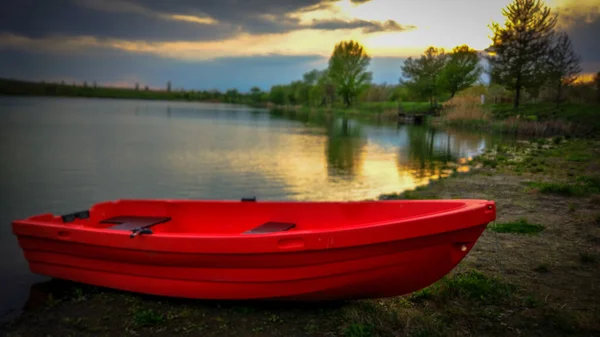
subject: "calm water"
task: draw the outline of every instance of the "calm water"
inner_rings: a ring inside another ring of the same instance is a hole
[[[443,173],[439,169],[442,162],[460,160],[477,154],[490,144],[490,140],[478,135],[437,132],[423,127],[384,125],[305,114],[281,114],[234,105],[123,100],[0,97],[0,257],[0,316],[20,307],[27,298],[31,284],[47,279],[30,273],[10,227],[11,220],[45,212],[59,214],[88,208],[91,204],[110,199],[135,198],[237,199],[254,195],[260,200],[352,200],[374,198],[383,193],[399,192],[423,184]]]

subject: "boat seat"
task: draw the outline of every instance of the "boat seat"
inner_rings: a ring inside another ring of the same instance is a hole
[[[287,231],[297,226],[293,223],[275,222],[266,222],[266,223],[245,232],[242,234],[259,234],[279,232]]]
[[[106,219],[100,221],[100,223],[104,223],[115,224],[107,229],[124,230],[129,230],[152,227],[152,226],[169,221],[172,218],[168,217],[142,216],[119,216]]]

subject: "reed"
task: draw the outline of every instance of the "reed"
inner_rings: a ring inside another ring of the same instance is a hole
[[[444,113],[442,115],[447,121],[470,120],[475,120],[486,121],[490,119],[490,111],[483,105],[481,103],[479,98],[475,96],[456,96],[443,104]]]

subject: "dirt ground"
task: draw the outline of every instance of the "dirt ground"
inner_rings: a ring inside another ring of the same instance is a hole
[[[473,161],[471,171],[436,181],[424,188],[382,198],[473,198],[494,200],[497,204],[497,224],[528,223],[543,228],[531,233],[497,232],[491,224],[469,255],[451,274],[428,288],[402,297],[315,305],[213,302],[176,300],[144,296],[52,280],[34,293],[24,314],[0,328],[1,334],[8,336],[144,336],[149,335],[172,336],[179,335],[202,336],[343,336],[350,337],[385,336],[600,336],[600,185],[600,141],[554,139],[525,144],[522,148],[499,148]]]

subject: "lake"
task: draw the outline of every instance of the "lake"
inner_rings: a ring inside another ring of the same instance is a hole
[[[31,285],[47,279],[30,273],[10,226],[12,220],[47,212],[61,214],[88,208],[94,202],[124,198],[199,199],[236,199],[255,196],[260,200],[350,200],[373,199],[384,193],[392,193],[414,188],[449,172],[442,169],[445,162],[466,160],[482,151],[496,140],[481,135],[449,132],[411,125],[379,124],[373,121],[350,120],[317,114],[278,112],[233,105],[177,102],[30,97],[0,97],[0,265],[0,316],[19,309],[27,299]]]

